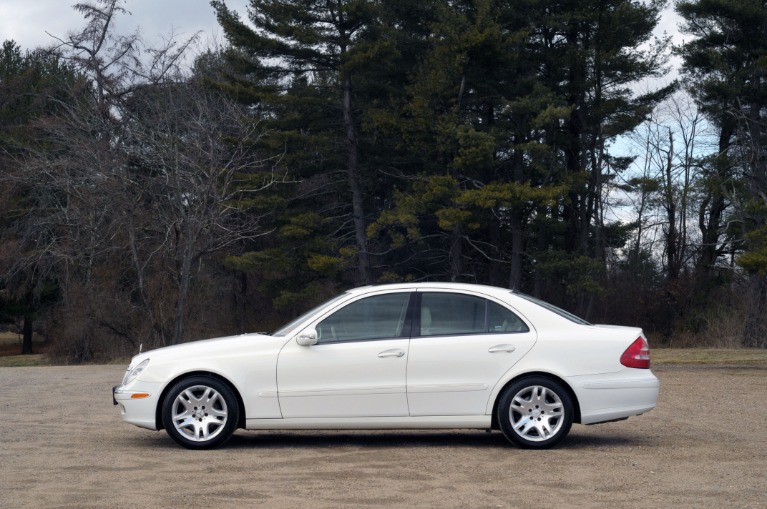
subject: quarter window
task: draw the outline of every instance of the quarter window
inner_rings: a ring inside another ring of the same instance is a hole
[[[529,332],[529,328],[517,315],[506,308],[493,302],[488,301],[488,320],[489,332]]]
[[[394,338],[409,336],[409,330],[405,332],[406,319],[410,293],[394,293],[363,298],[346,306],[319,323],[317,327],[318,343],[383,339]]]

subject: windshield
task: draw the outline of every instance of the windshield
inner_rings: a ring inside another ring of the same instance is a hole
[[[338,301],[344,298],[349,294],[343,293],[311,309],[290,322],[271,334],[272,336],[281,337],[289,334],[311,316],[320,312],[325,308],[328,308],[332,306]]]
[[[572,322],[583,325],[591,325],[590,323],[575,315],[549,303],[528,295],[519,293],[513,293],[517,296],[534,303],[566,319]]]

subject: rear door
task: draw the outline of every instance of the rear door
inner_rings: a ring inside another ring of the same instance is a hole
[[[479,295],[447,290],[418,292],[416,302],[416,317],[414,321],[407,371],[407,388],[410,416],[467,415],[481,415],[485,413],[490,394],[499,379],[532,348],[536,340],[534,329],[515,312],[502,304]]]

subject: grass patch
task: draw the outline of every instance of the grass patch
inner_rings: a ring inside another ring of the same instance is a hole
[[[0,356],[0,367],[17,367],[40,366],[44,366],[51,365],[46,355],[42,354],[33,354],[31,355]]]
[[[22,336],[15,332],[5,331],[0,333],[0,367],[9,365],[8,363],[13,362],[13,365],[42,365],[37,363],[25,364],[33,361],[19,360],[7,360],[6,357],[30,357],[29,355],[21,356],[22,344]],[[48,345],[43,337],[35,333],[32,338],[32,348],[33,354],[45,354],[48,350]]]
[[[16,344],[21,342],[21,338],[19,334],[12,332],[4,331],[6,332],[0,332],[0,345]]]
[[[705,348],[651,348],[651,359],[653,364],[676,365],[732,365],[767,366],[767,349],[727,349]]]

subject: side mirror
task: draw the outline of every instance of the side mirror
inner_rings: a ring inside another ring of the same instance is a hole
[[[299,345],[304,346],[311,346],[317,344],[317,336],[316,331],[310,330],[298,336],[296,340]]]

